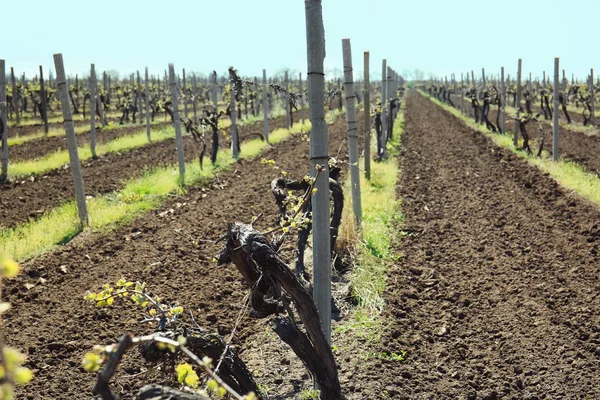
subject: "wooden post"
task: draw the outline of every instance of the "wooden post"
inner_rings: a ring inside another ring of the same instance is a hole
[[[590,99],[591,111],[590,121],[594,126],[595,124],[595,102],[594,81],[594,71],[593,67],[590,71],[590,89],[591,101]]]
[[[131,98],[131,103],[137,110],[137,94],[135,89],[134,80],[134,73],[130,74],[130,78]],[[131,118],[131,123],[134,123],[133,118]]]
[[[231,124],[231,146],[232,156],[236,161],[239,157],[239,150],[237,145],[238,143],[238,134],[236,122],[237,115],[236,112],[236,97],[234,91],[233,85],[232,83],[230,93],[230,106],[231,114],[230,112]],[[233,84],[233,78],[234,76],[232,71],[230,71],[230,79]]]
[[[90,76],[90,135],[90,147],[93,160],[97,158],[96,149],[96,129],[95,125],[96,119],[96,101],[97,83],[95,69],[95,65],[91,63]]]
[[[3,128],[1,133],[0,131],[2,147],[1,161],[0,178],[0,183],[4,183],[6,181],[8,172],[8,136],[7,113],[8,106],[6,98],[6,88],[7,84],[6,80],[5,61],[4,59],[0,59],[0,117]]]
[[[519,108],[521,100],[521,85],[522,63],[522,59],[518,59],[517,85],[517,90],[515,103],[516,114],[517,120],[520,116]],[[516,120],[514,124],[514,128],[513,145],[518,148],[519,130],[519,126]]]
[[[80,228],[89,224],[87,206],[82,173],[79,158],[72,114],[63,61],[62,54],[58,53],[53,55],[56,72],[56,78],[57,90],[61,103],[64,127],[66,132],[67,142],[70,159],[70,163],[74,184],[74,188],[80,224]]]
[[[192,98],[193,104],[192,103],[193,109],[193,113],[194,123],[197,123],[197,108],[198,92],[197,79],[195,73],[193,73],[192,76],[192,86],[193,94]]]
[[[14,69],[15,68],[11,67],[11,72],[12,94],[12,105],[16,113],[16,123],[20,125],[20,110],[18,106],[18,96],[16,84],[16,81],[14,73]]]
[[[268,93],[266,73],[266,69],[263,69],[263,77],[262,81],[263,89],[263,112],[264,130],[264,134],[266,142],[269,143],[269,118],[268,97]]]
[[[354,87],[351,48],[350,39],[342,39],[344,76],[344,83],[346,106],[346,111],[347,131],[349,155],[352,195],[352,203],[358,229],[361,226],[362,218],[361,193],[360,188],[360,171],[358,163],[358,133],[356,117]]]
[[[385,153],[387,138],[387,107],[386,108],[387,98],[387,60],[383,58],[382,63],[381,88],[381,109],[382,137],[380,141],[381,148],[378,149],[378,156],[383,157]]]
[[[553,120],[553,124],[552,129],[553,135],[552,150],[553,152],[552,157],[554,162],[558,161],[559,147],[558,149],[559,141],[559,123],[558,121],[559,113],[559,59],[557,56],[554,61],[554,76],[553,101],[554,105]]]
[[[217,84],[217,75],[216,71],[213,71],[212,78],[213,76],[212,83],[212,93],[211,91],[213,105],[215,109],[215,112],[218,113],[218,95],[217,91],[218,87]],[[236,110],[232,110],[233,113]]]
[[[471,118],[471,111],[472,106],[470,102],[468,102],[466,107],[467,117],[470,118]],[[471,83],[470,76],[468,72],[466,74],[467,82],[467,86],[470,90]],[[463,95],[464,97],[464,92]]]
[[[313,263],[314,267],[313,282],[313,295],[321,320],[321,326],[328,342],[331,343],[331,260],[330,237],[330,206],[329,173],[328,162],[329,158],[328,149],[329,145],[327,125],[325,119],[324,95],[325,83],[323,65],[325,56],[325,40],[321,0],[305,0],[306,29],[307,45],[307,84],[309,100],[310,119],[312,124],[310,146],[311,173],[314,177],[318,166],[324,169],[319,175],[315,185],[317,190],[312,196],[313,214]]]
[[[501,114],[500,118],[501,128],[502,133],[505,133],[505,120],[506,92],[506,88],[504,76],[504,67],[501,67],[501,88],[500,90]]]
[[[148,71],[148,67],[145,67],[145,110],[146,128],[147,138],[150,143],[151,139],[151,128],[150,118],[149,95],[149,86]]]
[[[299,76],[299,83],[300,103],[300,110],[299,114],[301,118],[300,119],[300,120],[303,125],[304,121],[304,113],[303,115],[304,109],[304,93],[303,85],[302,74],[300,71]]]
[[[142,91],[141,83],[140,74],[138,69],[136,72],[137,79],[137,83],[138,97],[141,97],[141,89]],[[141,117],[141,113],[137,107],[137,97],[136,99],[136,108],[138,111],[139,119],[139,123],[142,124],[143,122],[142,118]]]
[[[47,99],[43,74],[43,69],[41,65],[39,67],[40,74],[41,104],[42,112],[42,116],[44,124],[44,131],[46,137],[49,129],[48,122],[48,116]]]
[[[370,181],[371,175],[371,158],[370,154],[371,132],[370,109],[370,55],[369,51],[365,51],[364,55],[364,124],[365,139],[364,146],[364,152],[365,174],[366,179]]]
[[[290,113],[291,111],[289,102],[287,98],[287,96],[285,100],[286,121],[286,128],[289,129],[291,128],[291,118]],[[284,83],[284,87],[286,92],[288,92],[289,88],[288,70],[285,71]]]
[[[461,73],[460,95],[461,105],[461,112],[464,116],[465,113],[464,104],[464,73]]]
[[[185,183],[185,163],[184,152],[179,111],[178,92],[173,63],[169,64],[169,83],[173,108],[173,118],[175,127],[176,145],[177,149],[180,179],[179,183],[182,187]]]
[[[112,92],[111,89],[111,77],[112,76],[108,75],[108,84],[106,94],[110,100]]]
[[[485,70],[486,69],[482,68],[482,93],[485,92],[486,88],[486,83]]]
[[[474,76],[474,72],[475,71],[471,70],[471,80],[473,87],[475,91],[476,98],[479,100],[478,90],[477,89],[477,85]]]
[[[181,91],[182,91],[184,106],[184,116],[187,120],[188,116],[187,97],[187,93],[186,76],[185,69],[186,68],[182,69],[183,81],[183,87]]]
[[[101,120],[103,127],[108,125],[104,111],[104,105],[100,98],[100,96],[97,96],[97,102],[96,102],[99,112]],[[106,85],[106,78],[105,80],[106,75],[104,73],[103,80],[103,87],[107,86]],[[106,89],[105,90],[105,96],[108,96]]]
[[[546,73],[547,72],[543,71],[543,86],[545,89],[546,85]]]

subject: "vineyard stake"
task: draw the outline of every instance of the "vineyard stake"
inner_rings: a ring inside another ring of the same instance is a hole
[[[594,126],[595,124],[595,103],[594,82],[594,70],[595,69],[591,68],[590,73],[590,82],[589,87],[590,85],[590,89],[591,101],[590,99],[591,111],[590,121]]]
[[[89,224],[88,215],[84,185],[78,152],[71,107],[69,101],[69,97],[62,54],[58,53],[53,55],[56,72],[56,77],[57,91],[59,95],[62,106],[63,122],[66,133],[71,169],[74,183],[74,187],[80,223],[81,228]]]
[[[187,95],[186,91],[187,87],[186,82],[186,76],[185,69],[186,68],[182,69],[183,81],[183,87],[181,91],[182,92],[184,107],[184,116],[187,120],[188,116]]]
[[[312,195],[313,213],[313,263],[314,267],[313,284],[313,296],[321,318],[321,326],[328,342],[331,343],[331,260],[330,237],[330,206],[329,201],[330,193],[328,181],[329,172],[328,163],[328,132],[325,118],[324,97],[325,81],[323,66],[325,55],[325,42],[321,0],[305,0],[307,50],[307,84],[309,100],[310,119],[312,124],[310,143],[311,175],[316,176],[317,166],[323,167],[315,185],[317,192]]]
[[[43,69],[41,65],[39,66],[40,76],[41,101],[41,106],[43,111],[42,116],[44,123],[44,133],[47,137],[49,128],[48,125],[47,99],[46,95],[45,84],[43,76]]]
[[[370,55],[369,51],[365,51],[364,54],[364,130],[365,134],[364,151],[365,175],[366,179],[370,181],[371,175],[371,158],[370,153],[371,133],[370,110],[371,97],[370,94],[370,74],[369,70],[370,66]]]
[[[464,116],[465,111],[464,108],[464,73],[461,73],[460,95],[461,103],[461,112]]]
[[[557,56],[554,61],[554,74],[553,103],[554,109],[552,130],[553,134],[552,149],[553,152],[552,157],[554,162],[558,161],[559,146],[559,123],[558,119],[559,115],[559,59]]]
[[[192,92],[193,90],[192,97],[193,101],[192,102],[193,113],[194,123],[197,123],[197,112],[198,92],[197,79],[195,73],[193,73],[192,76]]]
[[[233,158],[236,160],[239,158],[238,139],[238,135],[236,121],[237,114],[236,113],[236,97],[234,92],[233,77],[233,71],[230,71],[231,84],[230,95],[230,102],[231,134],[231,149]]]
[[[90,77],[89,81],[90,89],[90,147],[93,159],[97,159],[96,148],[96,129],[95,125],[96,121],[96,99],[97,83],[95,69],[95,65],[91,63],[90,72]]]
[[[356,117],[354,87],[351,48],[350,39],[342,39],[343,55],[344,83],[346,106],[347,135],[348,141],[349,157],[351,180],[352,203],[358,229],[360,228],[362,220],[361,193],[360,188],[360,171],[358,163],[358,133]]]
[[[173,108],[173,118],[175,127],[176,145],[178,157],[180,180],[179,184],[184,187],[185,179],[185,162],[180,118],[179,111],[178,93],[174,68],[172,62],[169,66],[169,83]]]
[[[286,129],[290,129],[291,127],[291,117],[290,112],[291,112],[289,100],[286,96],[285,98],[284,105],[285,105],[286,117]],[[288,72],[286,69],[284,79],[284,86],[286,93],[289,91],[289,83]]]
[[[299,76],[299,83],[300,103],[300,112],[299,112],[301,124],[305,123],[304,122],[304,116],[303,112],[304,106],[304,98],[303,91],[304,93],[303,85],[302,74],[300,71]]]
[[[387,140],[387,112],[386,114],[387,109],[386,105],[387,97],[387,81],[386,77],[387,69],[387,60],[383,58],[382,62],[381,93],[381,117],[382,129],[381,133],[382,137],[380,143],[381,147],[378,151],[378,156],[383,157],[385,153],[386,144]]]
[[[15,68],[11,67],[11,71],[12,93],[12,101],[13,109],[15,110],[16,114],[16,121],[17,125],[20,124],[20,114],[18,106],[18,98],[16,86],[16,82],[14,73],[14,69]]]
[[[6,97],[6,85],[5,60],[0,58],[0,117],[3,128],[1,133],[2,147],[1,162],[0,179],[0,183],[3,183],[7,179],[8,165],[8,137],[7,114],[7,109],[8,107]]]
[[[146,128],[147,138],[150,143],[151,139],[151,127],[150,120],[149,99],[149,86],[148,71],[148,67],[145,67],[145,110]]]
[[[504,67],[501,67],[501,87],[500,91],[501,111],[501,129],[502,133],[505,133],[505,118],[506,96],[506,88],[504,76]]]
[[[522,59],[518,59],[517,85],[517,90],[515,102],[516,114],[516,118],[519,119],[520,115],[519,108],[521,100],[521,85],[522,63]],[[519,126],[516,120],[514,124],[514,128],[513,145],[518,148],[519,130]]]
[[[215,109],[215,113],[218,113],[218,97],[217,90],[218,86],[217,81],[217,75],[216,71],[213,71],[212,76],[213,77],[212,82],[212,94],[211,92],[213,105]]]
[[[263,69],[263,76],[262,80],[263,88],[263,112],[264,130],[264,134],[266,142],[269,143],[269,116],[268,97],[268,93],[266,73],[266,69]]]

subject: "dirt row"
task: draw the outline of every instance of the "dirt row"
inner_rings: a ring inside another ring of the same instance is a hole
[[[51,172],[43,176],[37,176],[20,180],[12,181],[0,186],[0,227],[12,227],[29,219],[34,219],[63,202],[74,198],[73,186],[70,168],[66,167]],[[95,160],[90,159],[82,162],[82,169],[86,195],[95,196],[114,191],[122,187],[124,182],[129,179],[141,176],[147,171],[160,166],[177,164],[175,142],[173,138],[165,141],[150,143],[144,146],[127,152],[107,154]],[[200,148],[187,134],[184,138],[184,151],[187,162],[198,159]],[[263,128],[262,122],[240,127],[240,136],[256,138],[256,134],[262,134]],[[270,121],[270,129],[276,129],[284,126],[284,118],[281,117]],[[210,159],[205,157],[204,163],[210,163]],[[225,142],[221,139],[221,145],[226,146]]]
[[[266,151],[264,157],[276,160],[278,169],[260,163],[260,159],[242,162],[232,171],[220,174],[202,187],[190,188],[185,196],[173,199],[162,208],[141,217],[128,226],[102,236],[82,236],[51,254],[25,264],[24,273],[18,279],[9,282],[4,292],[14,308],[6,314],[6,333],[9,343],[28,353],[27,365],[34,370],[35,378],[32,383],[19,389],[18,398],[39,399],[67,398],[72,399],[89,399],[94,376],[80,369],[81,357],[95,344],[112,342],[124,333],[150,333],[152,328],[139,323],[140,310],[128,303],[105,309],[83,301],[86,290],[98,290],[104,282],[114,282],[122,277],[147,282],[152,291],[166,302],[178,301],[195,316],[196,321],[210,330],[224,335],[232,331],[248,289],[233,265],[218,267],[212,260],[221,248],[212,241],[224,233],[228,223],[235,221],[251,221],[254,216],[263,213],[256,225],[260,230],[273,225],[277,210],[269,189],[269,183],[283,168],[290,177],[301,177],[309,171],[309,144],[297,135]],[[289,368],[289,359],[279,354],[278,340],[267,334],[267,321],[252,319],[245,316],[237,329],[233,344],[240,347],[242,359],[248,360],[258,381],[280,382]],[[112,387],[124,398],[129,398],[144,383],[143,366],[135,351],[123,362]],[[345,135],[345,122],[341,117],[330,129],[330,150],[333,155],[342,146]],[[311,379],[301,370],[302,381],[296,383],[303,388],[311,387]],[[268,358],[263,356],[269,347],[273,347]],[[291,255],[288,246],[282,254]]]
[[[402,158],[402,177],[397,192],[402,201],[406,235],[396,249],[403,257],[390,272],[386,294],[387,306],[384,319],[391,322],[382,343],[388,349],[402,348],[408,352],[406,362],[384,362],[379,371],[362,376],[373,387],[385,388],[392,399],[542,399],[599,397],[600,307],[598,303],[600,263],[600,210],[574,194],[562,189],[548,176],[506,150],[500,149],[483,135],[467,127],[458,119],[415,92],[408,94]]]
[[[573,161],[581,165],[588,171],[600,176],[600,136],[588,135],[582,132],[573,131],[559,125],[559,154],[561,158]],[[543,115],[541,118],[544,131],[544,149],[552,153],[552,131],[551,122],[543,120]],[[535,147],[536,152],[540,136],[537,124],[533,123],[527,124],[527,131]],[[507,118],[505,124],[506,129],[512,134],[514,127],[514,121]],[[492,110],[489,115],[490,121],[496,125],[497,110]],[[534,146],[531,146],[533,150]]]
[[[581,165],[588,171],[600,176],[600,136],[596,135],[591,135],[571,130],[566,127],[559,125],[559,153],[561,158],[575,162]],[[552,153],[552,131],[551,120],[544,120],[543,113],[540,118],[544,129],[544,149]],[[538,125],[533,122],[527,124],[527,131],[530,137],[532,143],[530,146],[537,151],[540,135]],[[505,128],[510,135],[514,130],[514,121],[510,119],[510,115],[506,114]],[[493,107],[489,113],[489,121],[496,125],[498,113],[497,108]],[[539,106],[533,105],[533,112],[541,112]],[[570,114],[574,122],[578,120],[573,111]],[[565,121],[564,115],[561,110],[559,121]],[[459,98],[452,101],[460,108]]]
[[[32,159],[36,159],[59,150],[63,150],[67,148],[66,135],[55,137],[43,137],[31,140],[15,145],[9,147],[9,161],[14,162]],[[140,120],[135,124],[128,122],[124,125],[120,126],[115,129],[103,130],[97,123],[96,138],[98,144],[102,144],[120,137],[129,135],[135,132],[145,132],[145,120],[143,116],[139,116]],[[152,130],[164,128],[171,125],[171,119],[164,113],[160,113],[155,116],[156,125],[152,125]],[[77,134],[77,138],[78,146],[89,145],[89,137],[90,131],[89,129]],[[89,126],[90,122],[83,121],[86,123],[76,123],[75,126]],[[118,117],[113,121],[109,119],[111,125],[118,125]],[[60,124],[55,124],[57,128],[63,129],[62,121]],[[9,130],[9,138],[14,136]],[[18,129],[23,127],[9,129]]]
[[[18,145],[9,146],[9,162],[37,159],[60,150],[67,150],[67,141],[66,136],[62,136],[44,137],[24,142]],[[145,132],[145,124],[129,124],[115,129],[105,130],[98,128],[96,132],[96,143],[99,145],[108,142],[117,138],[130,135],[136,132]],[[78,146],[90,145],[90,130],[76,134]],[[160,129],[171,125],[170,121],[157,124],[152,126],[152,130]]]
[[[38,123],[31,125],[12,125],[15,117],[13,115],[13,120],[9,120],[8,132],[9,138],[26,136],[38,133],[43,132],[44,126],[43,122],[37,116]],[[89,114],[86,110],[86,120],[74,120],[74,127],[86,126],[90,126]],[[49,122],[49,129],[63,128],[63,124],[62,120],[59,122]],[[120,115],[116,116],[113,113],[112,116],[107,117],[107,121],[113,123],[118,123]],[[50,117],[62,117],[61,112],[55,112]]]

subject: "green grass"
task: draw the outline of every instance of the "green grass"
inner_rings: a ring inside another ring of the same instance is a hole
[[[148,171],[141,177],[129,181],[122,190],[87,200],[90,224],[89,230],[102,232],[127,223],[142,214],[159,206],[170,193],[180,193],[184,191],[179,184],[178,166],[174,165]],[[23,261],[42,254],[61,244],[66,243],[81,231],[78,220],[76,205],[73,200],[54,209],[37,220],[28,222],[11,229],[0,230],[0,253],[4,253],[18,261]],[[196,185],[211,178],[218,172],[225,170],[235,163],[229,152],[221,151],[214,167],[208,163],[202,171],[196,162],[188,163],[186,167],[185,185]],[[257,139],[242,143],[241,158],[254,158],[266,149],[269,145]],[[295,133],[310,130],[310,122],[306,121],[304,125],[296,124],[291,131],[280,129],[272,133],[272,143],[278,143]]]
[[[403,218],[400,212],[400,203],[396,199],[396,184],[399,176],[398,153],[404,126],[404,114],[400,112],[394,124],[394,136],[388,144],[389,159],[379,163],[371,162],[371,181],[366,180],[361,174],[361,196],[363,212],[363,219],[360,233],[362,237],[356,247],[356,263],[349,276],[351,297],[356,306],[350,318],[344,323],[333,328],[335,334],[344,334],[350,332],[371,342],[378,342],[384,327],[380,316],[385,304],[383,297],[386,285],[388,264],[397,258],[391,248],[391,240]],[[346,196],[343,221],[352,220],[352,209],[350,196]],[[346,191],[349,191],[349,182],[346,182]],[[360,165],[364,165],[364,160],[360,159]]]
[[[600,206],[600,179],[596,175],[586,171],[584,167],[574,162],[560,159],[556,163],[547,157],[538,158],[514,147],[512,136],[498,133],[494,133],[489,130],[483,125],[477,124],[472,120],[461,114],[460,111],[431,98],[426,93],[420,92],[427,98],[459,118],[468,126],[490,137],[497,145],[508,149],[522,158],[526,159],[529,163],[548,173],[556,180],[558,184],[577,193],[588,200]]]

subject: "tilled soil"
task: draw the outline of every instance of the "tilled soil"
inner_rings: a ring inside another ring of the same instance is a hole
[[[388,348],[402,348],[408,352],[406,362],[385,363],[379,377],[371,375],[381,389],[387,388],[391,398],[424,399],[526,399],[599,398],[600,308],[598,304],[600,263],[598,252],[600,240],[600,210],[577,196],[562,189],[549,177],[509,152],[498,148],[484,136],[468,128],[459,120],[417,93],[408,94],[402,161],[402,177],[397,193],[403,200],[406,236],[397,250],[404,256],[390,272],[386,297],[388,306],[385,313],[390,326],[383,341]]]
[[[36,119],[38,123],[25,125],[13,125],[14,121],[9,120],[8,133],[8,138],[26,136],[37,133],[43,132],[44,126],[39,117]],[[87,120],[78,120],[73,121],[75,127],[86,126],[90,126],[89,114],[86,112]],[[111,115],[107,116],[107,121],[111,123],[118,123],[121,114],[116,115],[112,112]],[[59,122],[50,122],[48,125],[49,129],[62,128],[64,123],[61,121]],[[56,112],[49,116],[52,117],[62,117],[62,112]],[[157,119],[164,118],[164,113],[160,113],[160,117],[156,116]],[[95,121],[99,122],[99,116]]]
[[[9,147],[9,158],[10,162],[15,162],[25,160],[36,159],[54,152],[67,149],[67,143],[66,136],[55,136],[51,137],[44,137],[24,142],[21,144]],[[135,124],[131,124],[115,129],[107,130],[103,130],[98,127],[96,134],[96,141],[98,145],[115,139],[119,137],[130,135],[135,132],[145,132],[145,125]],[[90,145],[90,130],[76,134],[78,146]],[[171,125],[170,121],[158,124],[152,126],[152,130],[164,128]]]
[[[71,170],[68,166],[62,169],[54,170],[43,176],[37,176],[20,180],[8,182],[0,186],[0,227],[11,227],[31,219],[36,219],[52,208],[63,202],[74,198]],[[177,163],[176,148],[174,139],[152,143],[128,152],[107,154],[102,156],[95,160],[89,159],[81,163],[86,195],[96,196],[119,189],[126,180],[140,176],[147,170],[164,165],[171,165]],[[190,136],[186,135],[184,139],[184,153],[187,161],[197,160],[200,149]],[[263,123],[254,123],[239,128],[240,137],[255,137],[263,132]],[[284,118],[281,117],[270,121],[270,129],[280,128],[284,126]],[[210,157],[206,156],[203,163],[210,163]],[[221,144],[225,145],[225,141],[221,140]]]
[[[32,159],[36,159],[59,150],[63,150],[67,148],[67,142],[65,135],[57,137],[43,137],[36,139],[29,140],[18,145],[9,146],[9,161],[13,162]],[[96,121],[97,126],[96,135],[97,144],[102,144],[120,137],[129,135],[135,132],[145,132],[145,118],[143,115],[138,117],[138,123],[127,122],[116,129],[103,130],[98,119]],[[24,136],[42,131],[44,129],[37,126],[19,126],[9,128],[9,137],[20,136]],[[164,113],[156,113],[155,118],[156,125],[152,125],[152,130],[164,128],[171,125],[171,118]],[[77,134],[77,138],[78,146],[89,145],[89,139],[90,129]],[[90,120],[86,121],[76,121],[74,126],[90,126]],[[115,125],[119,125],[119,118],[107,118],[108,122]],[[54,128],[63,129],[63,122],[48,125]]]
[[[600,136],[588,135],[582,132],[573,131],[559,125],[559,157],[576,162],[584,167],[588,171],[600,176]],[[530,140],[530,146],[534,152],[537,152],[540,136],[539,129],[536,123],[531,122],[526,125]],[[551,122],[544,120],[542,115],[541,119],[544,132],[544,149],[552,153],[552,131]],[[514,127],[514,121],[509,120],[507,115],[505,126],[506,130],[512,134]],[[489,115],[490,121],[496,125],[497,110],[492,110]]]
[[[241,276],[233,265],[217,266],[212,260],[221,248],[212,242],[225,232],[228,223],[235,221],[249,222],[260,213],[264,214],[255,225],[259,230],[273,225],[277,210],[268,184],[284,169],[290,177],[301,177],[309,171],[309,144],[298,135],[269,149],[262,157],[276,160],[277,169],[261,163],[259,159],[241,162],[233,171],[220,174],[202,187],[190,188],[187,193],[168,202],[164,207],[141,217],[128,226],[102,236],[95,234],[83,235],[53,253],[25,263],[23,275],[6,283],[5,296],[14,306],[5,316],[6,334],[9,344],[18,347],[28,354],[27,366],[34,370],[35,378],[30,384],[19,388],[18,398],[37,399],[89,399],[95,375],[83,372],[80,366],[82,356],[96,344],[109,344],[125,333],[149,333],[153,328],[139,324],[141,310],[128,302],[101,309],[82,300],[87,290],[100,290],[103,283],[114,282],[122,277],[147,282],[151,291],[167,302],[177,301],[194,314],[196,321],[210,330],[225,335],[233,329],[249,288],[242,281]],[[245,316],[238,327],[233,344],[243,346],[242,359],[261,358],[266,343],[271,343],[266,334],[267,322]],[[123,363],[113,381],[112,388],[125,398],[130,398],[144,383],[143,365],[134,349]],[[331,155],[342,146],[345,135],[345,122],[341,118],[329,128]],[[268,364],[287,368],[285,359],[269,358]],[[265,372],[255,370],[258,382]],[[310,379],[306,376],[303,387],[310,387]]]

